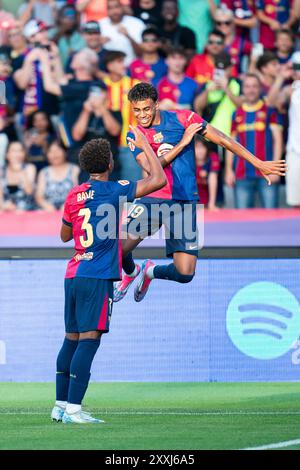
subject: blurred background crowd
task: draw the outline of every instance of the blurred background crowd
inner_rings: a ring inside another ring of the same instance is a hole
[[[195,143],[198,187],[201,202],[211,210],[218,210],[223,207],[249,208],[258,206],[268,208],[300,206],[300,0],[35,0],[3,0],[0,4],[0,80],[5,83],[6,97],[0,103],[0,211],[39,210],[53,211],[62,208],[67,192],[76,184],[86,180],[87,175],[80,172],[77,162],[79,148],[90,138],[105,137],[110,141],[116,166],[111,179],[140,179],[140,170],[126,144],[126,135],[129,125],[135,123],[127,97],[129,89],[140,81],[150,82],[158,88],[161,110],[192,109],[226,134],[231,135],[261,159],[287,159],[289,168],[286,178],[273,177],[271,187],[245,162],[197,137]]]

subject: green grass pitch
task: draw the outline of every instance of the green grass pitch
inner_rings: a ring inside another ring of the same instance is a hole
[[[162,450],[240,449],[300,439],[300,383],[91,383],[85,399],[85,408],[106,421],[103,425],[66,425],[51,422],[50,417],[54,394],[54,384],[42,383],[0,383],[0,449],[59,449],[150,450],[154,449]],[[300,449],[300,445],[294,445],[285,449]]]

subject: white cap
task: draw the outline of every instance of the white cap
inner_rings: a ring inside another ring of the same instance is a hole
[[[26,38],[29,38],[34,35],[42,31],[47,29],[47,26],[42,21],[38,21],[38,20],[33,19],[28,22],[27,22],[25,26],[24,25],[23,33]]]

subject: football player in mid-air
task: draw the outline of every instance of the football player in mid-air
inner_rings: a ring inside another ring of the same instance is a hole
[[[65,278],[65,338],[57,358],[56,387],[56,402],[51,414],[53,420],[65,423],[99,423],[104,422],[81,410],[81,404],[89,383],[91,365],[100,343],[101,334],[108,332],[113,298],[113,281],[121,278],[122,267],[119,246],[119,220],[122,198],[131,201],[163,187],[166,183],[166,177],[160,164],[145,137],[138,129],[132,128],[133,136],[131,143],[141,149],[148,163],[149,175],[136,183],[123,180],[116,182],[107,181],[113,168],[113,162],[109,142],[104,139],[94,139],[85,144],[80,152],[79,159],[81,169],[87,171],[90,176],[88,182],[74,187],[69,193],[66,199],[61,230],[61,240],[66,242],[74,238],[75,254],[69,262]],[[101,221],[109,225],[109,230],[100,229]],[[104,216],[108,213],[108,221]]]
[[[139,83],[130,90],[128,97],[137,120],[139,129],[143,132],[163,167],[168,181],[166,186],[144,198],[135,201],[129,212],[123,232],[127,232],[127,238],[123,240],[122,252],[124,274],[122,280],[115,285],[114,292],[114,302],[120,301],[126,294],[133,281],[141,272],[141,276],[134,293],[134,298],[138,302],[143,299],[153,279],[164,279],[184,283],[190,282],[194,277],[198,252],[198,248],[196,224],[196,205],[198,197],[193,136],[197,133],[206,139],[229,150],[236,155],[255,167],[271,185],[270,175],[284,175],[286,168],[285,161],[261,161],[241,145],[209,124],[201,117],[191,110],[159,111],[158,94],[156,89],[153,85],[146,83]],[[155,233],[163,224],[167,230],[166,245],[166,255],[173,258],[173,262],[165,265],[155,265],[149,259],[144,262],[141,269],[133,260],[132,251],[144,238]],[[149,167],[144,152],[137,148],[129,140],[129,146],[141,167],[147,174]],[[192,230],[186,230],[185,221],[192,225]],[[137,221],[139,225],[139,233],[137,237]],[[170,212],[166,211],[166,206],[170,207]],[[129,132],[128,136],[133,137]]]

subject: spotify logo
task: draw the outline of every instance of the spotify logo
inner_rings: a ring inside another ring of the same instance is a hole
[[[290,350],[294,342],[299,339],[300,329],[300,306],[294,295],[282,285],[270,282],[257,282],[248,285],[237,292],[231,300],[228,306],[227,311],[226,325],[228,334],[235,347],[246,355],[254,358],[264,360],[273,359],[281,356]]]

